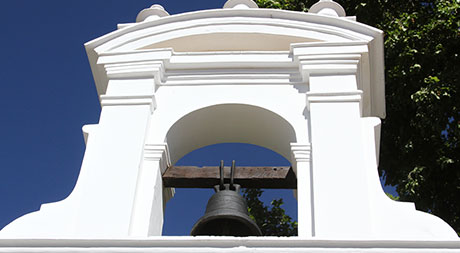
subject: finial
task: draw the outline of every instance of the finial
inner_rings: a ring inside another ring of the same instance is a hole
[[[150,8],[142,10],[138,15],[136,19],[136,22],[140,22],[153,20],[158,19],[165,16],[169,16],[169,14],[162,6],[158,4],[155,4],[150,7]]]
[[[254,1],[250,0],[229,0],[224,4],[223,8],[225,9],[228,8],[241,9],[258,8],[257,4]]]
[[[309,13],[315,13],[321,15],[339,17],[345,17],[346,15],[344,8],[339,4],[335,2],[332,0],[321,0],[315,4],[309,9]]]

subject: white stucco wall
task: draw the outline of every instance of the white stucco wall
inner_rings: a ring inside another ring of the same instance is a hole
[[[100,123],[84,127],[87,147],[76,187],[68,199],[55,203],[42,205],[41,210],[21,217],[0,231],[0,244],[0,252],[10,249],[34,252],[39,246],[61,252],[60,243],[72,245],[75,250],[102,244],[112,248],[114,239],[126,238],[151,238],[149,242],[131,240],[112,251],[141,250],[179,251],[172,244],[188,241],[184,245],[188,251],[201,250],[234,250],[234,242],[243,246],[236,251],[243,252],[269,245],[267,251],[279,251],[277,243],[286,249],[296,245],[291,251],[315,250],[346,251],[356,247],[361,252],[416,252],[423,252],[446,244],[445,253],[460,248],[455,231],[439,218],[415,210],[414,204],[394,202],[385,196],[378,180],[377,163],[381,117],[385,117],[382,32],[341,16],[250,8],[230,8],[169,16],[155,6],[156,10],[141,17],[142,22],[124,25],[121,29],[85,44],[102,105]],[[187,153],[200,147],[221,142],[239,142],[255,144],[274,150],[290,160],[298,179],[297,197],[298,201],[299,237],[292,239],[269,238],[227,239],[209,237],[204,239],[161,239],[161,235],[164,203],[173,196],[173,190],[162,187],[161,173]],[[226,43],[228,37],[238,38],[238,43]],[[432,242],[418,247],[417,242],[428,241]],[[145,243],[149,247],[141,249],[135,247]],[[338,247],[325,247],[326,241]],[[26,248],[12,246],[16,242]],[[240,6],[239,2],[228,6]]]

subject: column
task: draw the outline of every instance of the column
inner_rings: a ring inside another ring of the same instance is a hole
[[[130,226],[130,236],[136,236],[140,237],[151,236],[160,236],[162,232],[164,212],[164,206],[167,200],[167,195],[172,195],[171,189],[163,189],[162,179],[162,175],[170,164],[169,151],[166,143],[159,144],[145,144],[144,151],[143,162],[139,173],[136,190],[136,196],[133,208],[133,214]]]
[[[131,217],[139,171],[149,119],[153,111],[155,103],[153,95],[129,95],[118,94],[114,95],[101,95],[102,110],[99,123],[96,130],[90,135],[81,171],[75,191],[79,191],[82,197],[79,205],[75,232],[77,236],[94,237],[124,237],[128,236]]]
[[[361,113],[361,100],[362,92],[358,90],[342,91],[343,87],[351,87],[355,79],[348,76],[337,75],[328,77],[318,76],[310,76],[310,86],[318,87],[332,86],[336,89],[319,89],[307,93],[310,115],[311,142],[315,149],[312,155],[312,179],[314,186],[314,211],[315,237],[335,237],[346,238],[365,237],[370,235],[372,230],[372,223],[370,215],[369,196],[367,185],[366,170],[364,163],[364,154],[362,148]]]
[[[297,189],[298,211],[298,236],[306,238],[314,236],[313,202],[312,195],[311,165],[311,145],[309,144],[291,143],[292,161],[292,165],[297,177]]]

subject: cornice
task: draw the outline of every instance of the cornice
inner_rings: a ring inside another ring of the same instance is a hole
[[[167,167],[171,165],[170,155],[168,145],[165,143],[160,143],[158,144],[145,144],[144,147],[144,154],[143,156],[145,161],[155,161],[160,162],[160,166],[162,174],[167,168]]]
[[[298,63],[304,81],[308,82],[309,76],[318,74],[322,75],[327,74],[337,75],[352,74],[360,74],[359,71],[362,55],[368,53],[368,46],[366,41],[355,41],[353,42],[343,42],[339,43],[333,42],[309,43],[299,43],[291,45],[291,51],[293,56],[293,60]]]
[[[385,117],[384,97],[383,32],[372,27],[356,22],[348,20],[344,17],[334,17],[316,14],[270,9],[248,9],[228,8],[226,9],[205,10],[168,16],[156,15],[159,17],[148,21],[135,23],[91,41],[85,44],[99,95],[104,94],[107,88],[108,78],[122,78],[129,75],[129,70],[127,66],[111,66],[100,59],[116,52],[120,55],[127,52],[139,52],[136,57],[143,57],[147,55],[144,49],[149,45],[176,38],[199,35],[214,34],[225,32],[233,32],[267,34],[279,36],[292,36],[309,39],[306,41],[323,41],[320,43],[330,43],[347,44],[347,57],[335,60],[322,58],[314,62],[307,50],[319,50],[326,47],[315,46],[315,42],[311,42],[309,46],[303,45],[292,47],[291,54],[298,58],[291,60],[291,66],[294,62],[300,64],[304,82],[308,81],[308,75],[315,74],[330,73],[331,68],[337,73],[351,74],[360,72],[360,64],[364,62],[366,69],[370,74],[364,78],[358,78],[359,82],[363,82],[361,89],[365,92],[365,104],[370,108],[366,113],[374,116]],[[153,58],[163,61],[163,67],[169,70],[175,67],[180,68],[192,65],[199,69],[211,66],[218,68],[239,68],[251,68],[258,63],[248,61],[225,63],[215,61],[187,63],[186,59],[193,59],[188,55],[175,54],[176,62],[172,59],[153,57],[144,60],[143,69],[137,68],[136,73],[132,72],[132,76],[143,78],[154,76],[155,69],[161,69],[156,66]],[[277,68],[276,64],[267,60],[267,67]],[[161,78],[155,80],[156,84],[165,81]],[[344,50],[342,46],[336,45],[337,50]],[[353,48],[360,50],[353,53]],[[359,43],[353,46],[348,43]],[[169,48],[169,54],[174,54]],[[263,55],[253,55],[258,57]]]
[[[361,239],[347,240],[319,238],[277,237],[218,237],[202,236],[198,237],[184,236],[167,236],[165,237],[151,237],[144,239],[123,238],[111,239],[17,239],[0,239],[0,252],[71,252],[75,251],[82,252],[152,252],[227,252],[231,250],[239,252],[252,252],[256,251],[281,252],[285,251],[294,252],[357,252],[370,253],[429,252],[442,252],[447,253],[460,251],[460,241],[456,240],[445,241],[390,239],[383,240]]]
[[[361,102],[363,92],[358,90],[354,91],[336,92],[307,92],[307,102],[310,103],[334,102]]]
[[[291,143],[291,152],[292,156],[296,161],[297,162],[310,162],[311,158],[311,151],[312,151],[310,143]]]
[[[356,75],[357,89],[363,91],[359,99],[363,99],[363,116],[374,115],[371,107],[380,108],[374,105],[372,99],[378,99],[380,95],[374,94],[371,85],[372,79],[369,75],[370,69],[368,46],[367,41],[355,41],[353,42],[327,42],[303,43],[291,44],[291,52],[254,52],[250,51],[238,52],[199,52],[185,53],[175,52],[171,49],[155,49],[127,52],[110,52],[101,54],[98,61],[99,66],[104,70],[103,79],[108,81],[112,79],[154,79],[155,91],[162,86],[242,85],[308,85],[311,75]],[[324,94],[309,93],[309,102],[332,101],[324,99]],[[340,98],[343,94],[332,99],[336,101],[350,101],[350,98]],[[352,100],[357,101],[356,95]]]
[[[214,10],[205,10],[168,16],[157,19],[151,21],[134,24],[108,34],[85,44],[87,49],[92,48],[98,52],[105,52],[117,49],[118,51],[138,49],[143,46],[132,48],[123,46],[135,41],[157,34],[167,33],[187,29],[195,29],[201,26],[205,26],[209,27],[223,25],[247,25],[252,26],[257,29],[255,25],[267,25],[282,28],[294,28],[306,31],[310,30],[327,35],[333,35],[351,40],[357,40],[364,39],[370,41],[383,32],[375,28],[356,22],[342,18],[326,16],[309,13],[290,11],[271,9],[216,9]],[[183,36],[187,36],[189,32],[182,32]]]
[[[109,106],[116,106],[137,105],[148,105],[150,108],[150,110],[153,114],[153,112],[156,107],[156,103],[155,96],[152,94],[148,95],[101,95],[100,97],[101,105],[102,107]]]

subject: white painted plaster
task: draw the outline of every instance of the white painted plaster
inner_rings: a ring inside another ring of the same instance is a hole
[[[321,0],[309,8],[309,12],[312,13],[316,13],[320,15],[332,16],[337,17],[343,17],[346,15],[343,7],[337,3],[331,0]]]
[[[254,8],[258,8],[257,4],[254,1],[250,0],[229,0],[224,4],[223,8],[225,9],[230,8],[243,9]]]
[[[308,239],[275,237],[248,237],[244,238],[226,237],[212,237],[204,236],[202,237],[154,237],[142,239],[124,238],[119,238],[115,240],[93,239],[70,239],[52,240],[48,239],[6,240],[0,240],[0,252],[14,253],[19,252],[50,252],[54,253],[67,252],[107,252],[119,253],[138,252],[142,253],[153,252],[164,253],[177,252],[236,252],[240,253],[247,252],[289,252],[338,253],[349,252],[372,253],[448,253],[459,252],[460,242],[456,241],[413,241],[391,240],[363,240],[357,238],[353,240]]]
[[[78,251],[121,252],[133,251],[178,252],[246,252],[255,250],[297,252],[308,250],[312,252],[454,252],[460,249],[456,233],[442,220],[432,215],[416,211],[412,203],[394,202],[386,197],[380,185],[377,170],[379,148],[380,118],[385,117],[382,31],[340,17],[346,15],[337,11],[338,17],[317,14],[252,8],[237,8],[242,4],[250,7],[250,0],[226,2],[232,7],[220,10],[212,10],[167,16],[158,5],[140,13],[139,23],[132,24],[87,43],[86,48],[102,106],[99,123],[83,129],[87,146],[78,181],[71,195],[63,201],[42,205],[41,210],[21,217],[0,231],[0,244],[0,252]],[[160,173],[188,152],[200,147],[221,142],[239,142],[256,144],[276,151],[290,161],[298,178],[297,190],[299,226],[299,238],[222,238],[214,237],[192,238],[161,238],[164,206],[175,190],[163,188]],[[242,43],[218,45],[233,35]],[[317,4],[331,7],[332,1],[321,1]]]
[[[155,4],[150,7],[150,8],[142,10],[138,15],[136,19],[136,22],[150,21],[158,19],[162,17],[169,16],[169,14],[161,5]]]
[[[295,194],[298,201],[298,210],[303,210],[298,213],[298,236],[301,238],[310,238],[315,236],[315,225],[313,193],[313,182],[311,166],[311,146],[309,143],[305,144],[299,143],[291,143],[292,158],[291,162],[298,179],[298,185]]]

